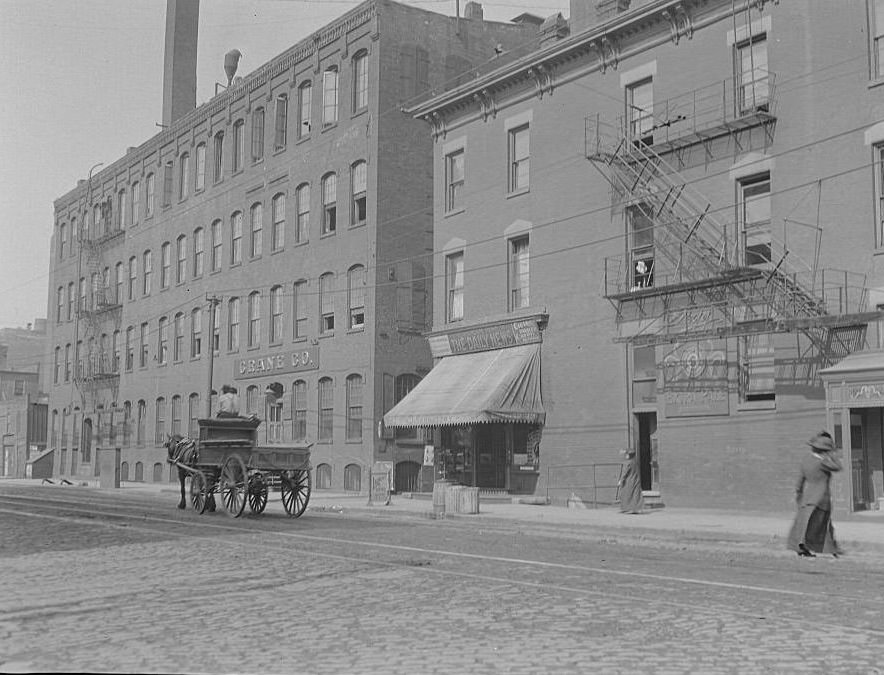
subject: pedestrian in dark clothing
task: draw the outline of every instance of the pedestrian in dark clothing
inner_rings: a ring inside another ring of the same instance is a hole
[[[802,459],[798,479],[796,483],[796,502],[798,510],[788,538],[787,547],[803,557],[813,557],[817,553],[833,554],[836,558],[842,552],[835,539],[831,518],[832,507],[830,482],[832,473],[842,470],[842,463],[837,456],[833,440],[828,432],[822,431],[807,442],[813,451]]]
[[[622,468],[619,485],[620,489],[620,512],[634,514],[643,513],[643,498],[638,464],[635,451],[631,449],[620,451],[625,457]]]

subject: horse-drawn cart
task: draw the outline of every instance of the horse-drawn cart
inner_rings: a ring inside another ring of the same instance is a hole
[[[183,502],[184,476],[190,475],[190,500],[194,509],[201,514],[214,506],[214,494],[219,493],[224,510],[232,517],[239,517],[243,512],[247,501],[253,514],[261,514],[266,506],[271,485],[278,482],[284,509],[290,517],[299,517],[306,509],[311,491],[310,464],[310,444],[293,446],[279,445],[257,446],[257,429],[261,422],[258,418],[199,418],[199,438],[195,440],[170,438],[169,443],[170,462],[178,467],[181,480]]]

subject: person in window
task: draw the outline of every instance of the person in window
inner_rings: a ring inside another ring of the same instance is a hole
[[[830,483],[832,473],[842,470],[842,462],[836,454],[836,449],[831,435],[823,430],[808,441],[812,452],[802,459],[796,486],[796,501],[798,510],[788,537],[787,547],[802,557],[815,557],[816,553],[829,553],[837,558],[842,552],[835,539],[831,518],[831,492]]]
[[[620,513],[638,514],[643,513],[643,498],[636,452],[631,448],[620,451],[624,458],[619,484],[620,508]]]
[[[240,407],[238,393],[236,388],[226,384],[222,386],[222,392],[219,398],[219,407],[217,415],[220,418],[240,417]]]

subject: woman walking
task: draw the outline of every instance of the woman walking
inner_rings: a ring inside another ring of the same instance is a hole
[[[620,485],[620,512],[625,513],[637,514],[643,512],[643,498],[638,464],[635,451],[631,449],[620,451],[625,457],[621,473]]]
[[[842,463],[836,455],[833,439],[828,432],[822,431],[807,442],[812,451],[810,455],[804,457],[801,462],[799,475],[796,485],[796,501],[798,510],[788,538],[787,547],[803,557],[815,557],[815,553],[825,553],[837,556],[842,552],[835,539],[831,518],[831,494],[830,483],[832,473],[842,470]]]

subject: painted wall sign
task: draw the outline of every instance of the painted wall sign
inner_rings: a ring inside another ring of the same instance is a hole
[[[234,363],[234,379],[239,380],[306,371],[319,369],[319,347],[311,345],[296,351],[279,352],[275,354],[238,359]]]
[[[717,340],[703,341],[679,344],[667,354],[663,356],[662,363],[664,387],[663,395],[664,412],[667,417],[685,417],[729,414],[729,402],[727,380],[727,362],[725,344]]]
[[[443,356],[483,351],[539,342],[541,341],[541,333],[536,319],[526,319],[508,323],[489,325],[447,333],[443,335],[431,336],[429,341],[434,358]]]

